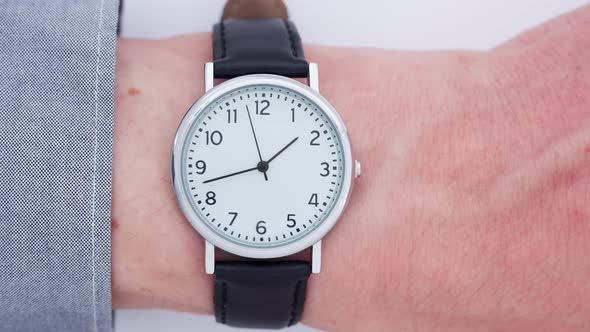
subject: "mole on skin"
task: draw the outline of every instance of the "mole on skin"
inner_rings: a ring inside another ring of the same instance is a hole
[[[139,95],[141,92],[140,90],[134,87],[132,87],[128,89],[128,95],[133,96]]]

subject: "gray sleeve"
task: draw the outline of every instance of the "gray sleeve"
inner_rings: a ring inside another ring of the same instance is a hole
[[[110,331],[112,322],[110,267],[110,223],[112,148],[114,102],[114,57],[118,11],[118,0],[55,0],[37,1],[9,0],[0,2],[0,331],[61,331]]]

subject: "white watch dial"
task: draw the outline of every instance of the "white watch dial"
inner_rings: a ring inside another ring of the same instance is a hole
[[[241,246],[260,247],[280,246],[300,239],[317,227],[325,220],[338,200],[343,185],[346,160],[339,133],[325,112],[303,95],[287,88],[270,85],[250,85],[229,91],[208,104],[193,122],[184,139],[181,160],[181,175],[183,188],[192,208],[204,223],[220,236]]]

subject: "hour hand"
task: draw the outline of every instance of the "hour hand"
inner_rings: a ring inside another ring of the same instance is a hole
[[[251,168],[236,172],[221,176],[207,180],[203,181],[203,184],[213,182],[222,179],[237,175],[252,171],[258,169],[258,167],[254,167],[252,168]]]
[[[269,163],[277,157],[282,153],[294,143],[298,140],[299,137],[296,137],[293,139],[285,146],[269,159],[268,162]]]

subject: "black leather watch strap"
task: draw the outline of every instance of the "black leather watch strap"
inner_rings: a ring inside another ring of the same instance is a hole
[[[308,73],[308,64],[304,57],[301,41],[295,26],[289,21],[285,5],[281,0],[228,0],[221,22],[215,25],[213,31],[214,78],[230,78],[250,74],[273,74],[291,77],[306,77]],[[299,321],[303,310],[307,281],[311,272],[310,262],[296,261],[280,261],[248,260],[246,261],[218,261],[215,266],[215,291],[214,295],[216,320],[221,323],[236,327],[265,328],[277,329],[293,325]]]
[[[275,74],[290,77],[306,77],[308,73],[308,64],[304,57],[304,53],[299,35],[295,27],[288,19],[280,18],[259,18],[255,19],[229,18],[223,20],[214,26],[213,33],[214,74],[215,78],[230,78],[243,75],[261,73]]]
[[[310,263],[301,261],[228,261],[226,262],[217,262],[215,269],[215,313],[217,322],[237,327],[264,328],[276,329],[290,326],[298,322],[302,313],[307,281],[311,271]]]

